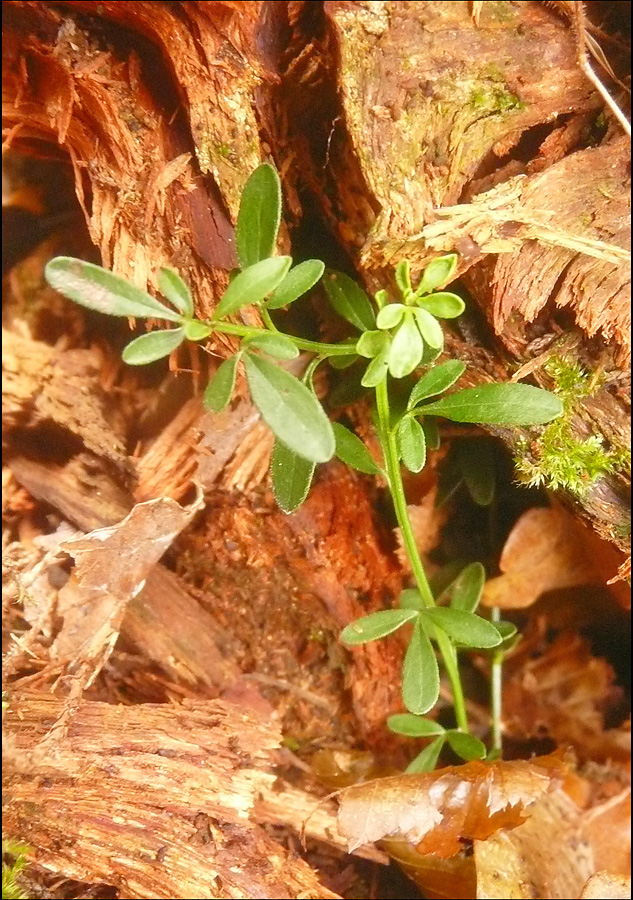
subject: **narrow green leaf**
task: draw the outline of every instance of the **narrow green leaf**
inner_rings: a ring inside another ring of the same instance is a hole
[[[432,315],[425,310],[415,306],[412,311],[415,316],[418,328],[425,342],[432,348],[438,350],[444,346],[444,337],[441,325]]]
[[[292,268],[274,291],[266,304],[267,309],[275,309],[287,306],[303,295],[319,281],[323,274],[325,266],[320,260],[307,260]]]
[[[427,265],[416,289],[416,295],[421,296],[421,295],[430,293],[450,281],[456,271],[458,259],[457,254],[450,254],[436,258]]]
[[[184,319],[183,324],[186,339],[192,341],[199,341],[209,336],[212,332],[212,327],[199,320],[191,319]]]
[[[175,308],[185,316],[192,317],[194,313],[194,308],[193,299],[188,286],[177,272],[171,268],[161,267],[158,273],[158,284],[160,292],[170,301]]]
[[[283,334],[270,332],[262,332],[261,334],[251,339],[249,339],[246,346],[250,349],[255,348],[279,359],[293,359],[299,356],[299,350],[290,338]]]
[[[391,715],[387,721],[387,725],[390,730],[395,733],[411,737],[427,737],[444,734],[445,730],[440,724],[432,720],[410,714],[410,713]]]
[[[335,441],[332,427],[323,409],[312,392],[296,378],[264,358],[249,354],[244,357],[247,377],[252,398],[263,419],[280,442],[307,460],[318,463],[328,461],[334,455]]]
[[[343,370],[354,364],[358,359],[358,355],[351,355],[347,356],[333,356],[328,358],[328,361],[331,367],[337,370]]]
[[[344,628],[339,639],[344,643],[351,646],[361,644],[382,638],[392,633],[418,616],[417,612],[413,610],[391,609],[377,612],[354,621]]]
[[[398,303],[390,303],[382,308],[378,314],[376,320],[377,327],[381,330],[388,330],[398,325],[401,321],[405,312],[406,307],[402,304]]]
[[[374,387],[384,380],[387,375],[390,355],[391,341],[388,340],[380,352],[369,364],[361,380],[361,386],[370,388]]]
[[[429,711],[436,704],[439,694],[440,684],[438,664],[431,642],[421,623],[421,616],[418,612],[418,620],[414,626],[410,642],[405,657],[402,673],[402,696],[405,707],[412,713],[422,715]],[[415,611],[401,610],[402,613],[415,614]]]
[[[170,355],[185,339],[185,335],[183,327],[171,330],[162,330],[150,332],[139,337],[129,343],[122,352],[122,360],[129,365],[145,365]]]
[[[241,354],[238,353],[222,362],[209,383],[203,395],[203,403],[205,407],[213,411],[218,412],[222,411],[230,401],[234,388],[236,379],[237,365]]]
[[[472,613],[459,609],[444,607],[426,608],[423,615],[429,618],[434,625],[442,629],[450,638],[464,647],[481,648],[486,649],[494,647],[501,643],[501,637],[498,631],[492,623]]]
[[[389,296],[387,290],[381,289],[374,294],[374,298],[376,305],[379,310],[383,308],[389,301]]]
[[[443,748],[445,742],[445,738],[443,735],[436,738],[425,748],[418,754],[405,770],[405,774],[415,774],[433,771]]]
[[[465,304],[461,297],[453,293],[447,292],[437,292],[429,295],[419,300],[419,305],[435,317],[447,319],[459,317],[464,311]]]
[[[421,401],[429,397],[442,393],[450,387],[459,379],[466,369],[466,365],[458,360],[449,360],[449,361],[436,365],[423,375],[412,389],[408,403],[408,409],[412,408]]]
[[[423,350],[423,341],[415,322],[408,309],[407,313],[395,334],[393,338],[389,355],[389,371],[394,378],[401,378],[407,376],[419,365]]]
[[[367,295],[355,281],[344,273],[328,271],[324,279],[324,284],[329,300],[336,312],[352,324],[358,329],[362,331],[375,329],[376,325],[374,310]]]
[[[401,459],[407,469],[412,472],[417,473],[423,468],[426,460],[426,447],[424,431],[417,420],[410,416],[405,415],[400,421],[396,433],[396,442]]]
[[[463,760],[468,761],[485,758],[487,754],[487,749],[481,740],[470,734],[456,730],[451,730],[446,732],[446,736],[449,744],[455,753]]]
[[[247,305],[255,304],[261,301],[283,281],[290,267],[292,260],[287,256],[281,256],[264,259],[254,264],[237,275],[230,283],[219,302],[214,312],[213,318],[217,320],[229,315]]]
[[[372,359],[382,352],[389,341],[389,336],[382,331],[374,330],[363,332],[356,344],[356,352],[362,357]]]
[[[423,407],[424,414],[438,415],[459,422],[510,425],[530,425],[547,423],[563,413],[563,405],[559,397],[547,391],[528,385],[527,384],[488,384],[461,390]]]
[[[315,468],[315,463],[307,460],[290,450],[278,441],[276,440],[271,460],[271,471],[274,497],[284,513],[290,513],[297,509],[304,501],[309,491]]]
[[[489,506],[494,498],[496,486],[496,477],[495,464],[492,441],[487,438],[471,438],[455,442],[453,451],[463,474],[466,486],[474,502],[483,507]]]
[[[511,640],[514,639],[517,634],[517,627],[512,622],[501,620],[503,621],[497,621],[493,623],[502,638],[502,644],[504,645]]]
[[[347,465],[363,473],[372,475],[383,474],[382,470],[375,462],[365,445],[359,437],[339,423],[332,423],[336,444],[335,455]]]
[[[408,259],[402,259],[396,266],[394,274],[396,283],[403,297],[405,297],[412,292],[410,269],[410,263]]]
[[[242,191],[235,233],[236,251],[241,268],[246,268],[270,257],[275,249],[281,214],[281,187],[279,177],[274,167],[268,164],[262,164],[253,171],[247,180]]]
[[[399,606],[404,609],[414,609],[419,611],[424,609],[425,606],[420,593],[416,588],[409,588],[402,591],[399,598]]]
[[[450,597],[450,606],[454,609],[459,609],[473,614],[478,606],[482,595],[486,577],[486,571],[483,565],[477,561],[466,566],[442,594],[442,597]]]
[[[440,446],[440,434],[438,425],[436,420],[430,417],[425,417],[422,423],[423,431],[424,431],[427,450],[437,450]]]
[[[75,258],[63,257],[56,257],[47,264],[45,270],[45,277],[50,286],[69,299],[89,309],[102,313],[115,316],[143,318],[154,318],[180,322],[182,315],[165,306],[149,294],[102,267]]]

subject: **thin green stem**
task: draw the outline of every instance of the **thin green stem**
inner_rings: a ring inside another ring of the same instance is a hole
[[[401,530],[404,545],[419,592],[426,607],[435,606],[435,602],[417,547],[408,512],[394,430],[392,429],[387,379],[384,379],[376,388],[376,404],[378,416],[378,429],[384,456],[389,486],[398,524]],[[455,715],[458,727],[466,732],[469,732],[465,701],[460,677],[456,651],[450,639],[438,628],[435,636],[452,689]]]
[[[492,656],[490,682],[491,706],[491,749],[495,754],[502,755],[502,745],[503,741],[502,734],[502,668],[505,655],[503,651],[495,651]],[[501,618],[501,613],[499,607],[491,607],[491,622],[498,622]]]
[[[349,356],[355,354],[355,343],[331,344],[308,340],[285,334],[299,350],[315,354],[322,357],[339,356]],[[245,326],[224,321],[218,322],[209,322],[215,332],[235,335],[241,337],[254,337],[261,334],[263,329],[252,326]]]
[[[268,310],[264,308],[260,309],[262,320],[266,326],[269,330],[275,332],[279,333],[279,330],[274,323],[272,319]]]

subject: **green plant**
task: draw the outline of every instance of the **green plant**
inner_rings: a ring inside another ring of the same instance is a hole
[[[27,855],[32,849],[25,844],[3,836],[2,841],[2,900],[23,900],[27,897],[19,883],[18,876],[27,864]]]
[[[52,286],[79,304],[113,315],[168,320],[176,326],[169,330],[150,332],[132,341],[123,352],[124,361],[138,366],[168,355],[186,339],[199,341],[220,332],[240,339],[238,352],[221,364],[203,396],[208,409],[220,411],[230,400],[241,364],[255,405],[276,437],[271,466],[273,488],[279,505],[286,513],[295,510],[307,496],[316,465],[337,456],[350,467],[385,478],[416,584],[402,593],[398,608],[379,611],[349,624],[340,637],[349,647],[382,638],[405,626],[410,632],[403,668],[402,695],[408,714],[390,720],[391,728],[405,734],[433,735],[433,741],[412,764],[415,769],[432,768],[445,742],[464,759],[484,757],[486,747],[470,733],[459,669],[459,652],[471,649],[502,651],[515,632],[512,625],[487,620],[476,613],[486,573],[480,564],[469,565],[440,595],[434,596],[417,549],[407,509],[401,466],[418,473],[425,465],[427,446],[438,445],[438,417],[457,422],[526,425],[546,423],[562,413],[562,402],[552,393],[524,384],[487,384],[447,393],[464,373],[465,365],[456,359],[437,363],[445,342],[440,320],[458,317],[465,308],[461,297],[443,289],[457,270],[455,253],[432,260],[414,287],[408,261],[401,261],[394,272],[398,295],[395,301],[382,289],[372,299],[346,274],[329,271],[316,259],[294,266],[289,256],[274,256],[281,213],[281,190],[276,170],[264,164],[252,173],[243,190],[236,230],[236,246],[239,266],[209,320],[195,319],[192,295],[178,274],[162,268],[157,282],[170,307],[103,269],[77,259],[57,258],[48,263],[45,275]],[[383,457],[378,463],[358,436],[339,423],[331,424],[313,389],[314,371],[325,360],[339,368],[366,360],[361,384],[374,393],[376,429]],[[324,289],[334,310],[354,327],[357,336],[337,344],[308,340],[278,331],[270,312],[290,305],[323,278]],[[452,687],[456,728],[445,730],[424,716],[437,704],[440,681],[437,649]],[[313,355],[301,379],[269,359],[294,360],[303,351]],[[246,306],[258,307],[263,325],[249,326],[228,320]],[[409,377],[420,368],[424,370],[404,401],[392,389],[394,382]]]

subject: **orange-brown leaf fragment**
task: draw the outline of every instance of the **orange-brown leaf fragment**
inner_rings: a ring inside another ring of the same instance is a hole
[[[527,762],[522,760],[489,764],[477,761],[458,766],[450,766],[431,773],[393,776],[350,787],[342,792],[338,818],[338,829],[347,840],[351,851],[364,844],[392,836],[408,838],[420,854],[449,858],[463,848],[463,840],[484,840],[499,829],[512,829],[524,821],[523,811],[558,783],[565,768],[560,756],[550,755]]]
[[[546,591],[602,581],[596,572],[591,555],[587,553],[582,536],[572,517],[559,507],[546,508],[533,508],[524,513],[515,524],[503,548],[499,564],[502,575],[489,580],[485,585],[482,601],[486,606],[497,606],[504,609],[518,609],[530,606]]]

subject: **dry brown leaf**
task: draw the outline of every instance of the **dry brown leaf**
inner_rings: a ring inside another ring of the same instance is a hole
[[[631,879],[620,876],[610,874],[607,872],[599,872],[589,878],[581,894],[581,900],[626,900],[631,897]]]
[[[600,582],[593,560],[587,552],[581,532],[570,515],[558,507],[530,509],[519,518],[512,530],[503,548],[499,565],[502,575],[489,580],[485,585],[482,601],[486,606],[497,606],[504,609],[520,609],[531,605],[545,592],[557,589]]]
[[[559,745],[572,743],[581,759],[630,758],[630,731],[615,729],[605,729],[605,715],[621,698],[621,691],[614,686],[615,673],[606,661],[593,655],[588,641],[576,633],[566,632],[558,636],[537,658],[527,657],[529,648],[510,663],[504,686],[504,731],[507,736],[522,739],[550,737]]]
[[[545,793],[559,780],[564,770],[561,756],[551,755],[527,762],[523,760],[488,764],[476,761],[459,766],[451,766],[429,773],[388,777],[348,788],[342,792],[338,820],[339,831],[347,838],[350,851],[362,845],[389,837],[404,838],[414,844],[420,854],[448,858],[458,853],[466,840],[483,840],[501,828],[514,828],[524,820],[523,811]]]
[[[88,683],[94,678],[108,657],[117,638],[127,603],[142,590],[149,573],[178,534],[204,505],[199,493],[193,503],[184,508],[168,497],[137,504],[125,519],[116,525],[96,530],[83,537],[65,542],[62,546],[76,561],[76,568],[73,576],[60,592],[58,610],[65,622],[51,649],[51,657],[87,665],[90,671]]]

